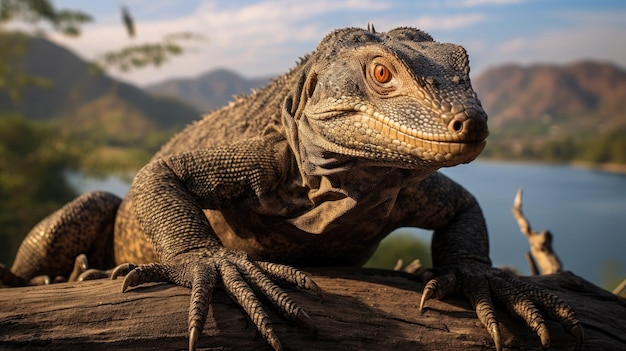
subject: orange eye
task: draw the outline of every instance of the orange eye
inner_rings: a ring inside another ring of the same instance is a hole
[[[392,75],[389,69],[385,66],[381,64],[376,64],[373,69],[373,75],[377,82],[382,83],[387,83],[391,80],[392,76]]]

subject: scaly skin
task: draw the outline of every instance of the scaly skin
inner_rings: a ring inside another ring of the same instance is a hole
[[[276,350],[283,349],[256,295],[264,295],[284,317],[314,329],[314,322],[276,283],[288,283],[318,292],[316,284],[302,272],[288,265],[362,265],[379,243],[394,228],[409,226],[435,229],[432,246],[434,264],[433,279],[428,282],[421,303],[453,293],[464,294],[475,307],[478,317],[491,333],[497,350],[503,348],[491,296],[495,296],[514,314],[519,315],[540,336],[543,347],[549,347],[549,334],[536,306],[544,308],[577,336],[577,348],[582,344],[582,329],[572,310],[561,299],[490,267],[486,226],[479,206],[468,192],[435,170],[474,160],[483,149],[488,132],[485,113],[469,81],[469,57],[461,46],[434,42],[428,34],[411,28],[400,28],[384,33],[348,27],[330,34],[292,70],[256,92],[204,117],[171,139],[135,177],[130,194],[118,206],[111,194],[103,197],[115,205],[105,213],[116,220],[114,234],[95,234],[106,238],[114,235],[114,262],[121,265],[112,276],[126,275],[122,290],[147,282],[165,281],[193,289],[189,316],[190,350],[195,349],[215,287],[221,285],[243,309],[268,343]],[[66,234],[47,233],[64,244],[46,256],[75,256],[77,232],[63,225]],[[18,257],[21,263],[3,274],[25,282],[37,274],[67,274],[64,270],[19,270],[26,257]],[[45,250],[28,238],[24,243],[30,251]],[[58,213],[45,221],[56,224]],[[88,208],[81,216],[93,215]],[[63,208],[60,214],[75,213]]]

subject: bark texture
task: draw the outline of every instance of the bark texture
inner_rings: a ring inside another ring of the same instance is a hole
[[[527,239],[529,243],[531,251],[526,253],[526,258],[533,275],[558,273],[562,271],[562,264],[552,245],[553,241],[553,235],[548,229],[541,232],[533,230],[528,219],[524,215],[522,209],[522,196],[523,192],[520,187],[516,195],[512,209],[512,213],[518,224],[521,232]]]
[[[327,268],[309,270],[324,293],[321,298],[309,292],[288,288],[290,294],[311,316],[318,328],[316,335],[281,318],[267,306],[275,328],[285,350],[491,350],[494,346],[486,330],[479,322],[467,301],[452,296],[442,301],[431,301],[422,315],[418,311],[423,284],[417,277],[406,273],[382,270],[354,270]],[[0,289],[0,349],[58,350],[79,349],[100,350],[187,349],[187,319],[190,290],[165,284],[155,284],[136,288],[124,294],[120,293],[121,281],[99,280],[82,283],[67,283],[34,287]],[[549,290],[566,300],[576,311],[583,325],[585,334],[584,350],[626,350],[626,299],[614,295],[569,272],[562,272],[552,275],[523,278]],[[214,306],[199,342],[199,350],[270,350],[253,326],[222,290],[216,293]],[[537,349],[539,342],[537,337],[519,321],[509,317],[504,308],[498,307],[505,349],[510,350],[524,350]],[[552,350],[565,350],[574,347],[574,340],[557,322],[548,321],[552,339]]]

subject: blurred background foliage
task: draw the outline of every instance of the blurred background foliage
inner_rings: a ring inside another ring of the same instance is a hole
[[[179,127],[196,118],[198,114],[194,109],[169,99],[149,99],[137,89],[106,77],[104,71],[113,68],[125,71],[151,66],[160,66],[175,57],[185,53],[184,41],[203,39],[192,33],[175,33],[167,36],[161,42],[137,44],[106,53],[93,64],[80,63],[70,52],[59,52],[49,55],[51,44],[43,39],[49,31],[72,37],[80,36],[83,25],[94,20],[91,15],[79,10],[57,9],[51,0],[1,0],[0,5],[0,143],[0,262],[11,262],[18,245],[33,225],[77,195],[67,181],[66,172],[75,169],[95,176],[114,171],[138,170]],[[129,10],[123,7],[121,28],[125,28],[129,36],[135,36],[134,23]],[[32,72],[46,64],[54,69],[38,74]],[[130,98],[150,101],[135,104],[129,103]],[[182,113],[186,118],[167,119]],[[68,61],[56,62],[59,57]],[[74,88],[68,85],[79,82]]]
[[[403,268],[416,259],[420,260],[422,269],[427,269],[432,267],[432,261],[430,251],[430,245],[419,238],[413,235],[406,230],[398,229],[384,239],[380,244],[376,252],[364,266],[370,268],[378,268],[393,269],[400,258],[403,263]]]

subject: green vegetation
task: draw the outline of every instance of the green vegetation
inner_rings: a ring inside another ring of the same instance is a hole
[[[61,136],[80,144],[81,154],[77,162],[76,169],[86,174],[93,175],[100,175],[110,173],[125,173],[131,171],[136,171],[148,161],[160,147],[164,143],[177,131],[183,126],[174,125],[166,126],[161,125],[152,118],[115,94],[107,94],[80,106],[70,113],[58,120],[58,129]]]
[[[429,244],[424,242],[418,238],[405,231],[399,230],[391,234],[381,242],[378,248],[374,254],[364,266],[370,268],[381,268],[390,269],[394,267],[399,259],[402,259],[405,266],[417,258],[421,261],[423,269],[432,267],[432,263]]]
[[[601,287],[609,291],[613,291],[626,277],[626,267],[623,262],[615,261],[606,261],[602,266],[600,271],[601,283]],[[626,292],[620,295],[626,297]]]
[[[77,161],[76,154],[67,143],[57,139],[54,127],[48,122],[28,122],[17,115],[0,115],[0,199],[0,262],[11,262],[13,255],[22,239],[34,224],[76,196],[75,192],[68,184],[64,176],[65,170],[74,166]]]
[[[136,170],[144,164],[173,133],[198,115],[195,110],[176,101],[153,98],[135,87],[114,81],[103,74],[102,69],[116,68],[123,71],[161,65],[169,60],[186,52],[180,43],[200,36],[187,33],[169,35],[161,42],[139,44],[104,54],[95,65],[84,62],[68,51],[42,39],[46,32],[53,31],[68,36],[80,36],[82,25],[93,20],[90,15],[77,10],[57,9],[51,0],[2,0],[0,4],[0,200],[0,262],[11,262],[18,245],[34,224],[77,196],[66,180],[65,173],[70,170],[79,170],[85,173],[98,174]],[[128,10],[124,8],[124,24],[130,36],[134,36],[134,22]],[[19,23],[20,32],[8,30],[6,25]]]
[[[569,133],[561,133],[556,136],[546,136],[540,129],[531,127],[523,130],[509,129],[494,129],[481,157],[494,159],[521,160],[555,162],[559,163],[580,162],[595,164],[605,164],[609,163],[626,164],[626,130],[613,130],[609,132],[585,135]]]

